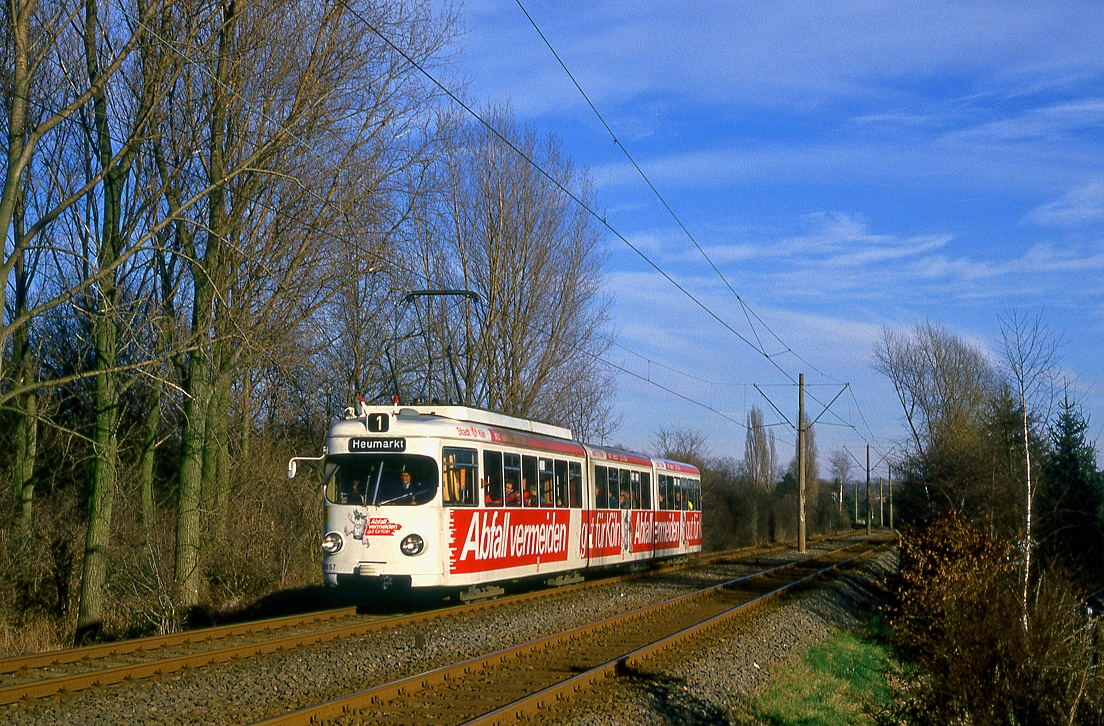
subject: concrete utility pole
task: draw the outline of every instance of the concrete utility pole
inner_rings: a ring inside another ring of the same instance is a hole
[[[805,468],[805,424],[804,401],[804,373],[799,375],[799,404],[798,427],[798,455],[797,460],[799,495],[799,552],[806,553],[806,491]]]
[[[884,485],[885,481],[883,477],[879,476],[878,481],[879,507],[879,528],[885,528],[884,511]]]
[[[894,527],[893,504],[893,491],[892,468],[891,464],[888,468],[888,478],[889,500],[889,527],[892,531]]]
[[[872,534],[872,512],[870,458],[870,447],[868,443],[866,447],[866,501],[867,505],[866,514],[866,533],[868,536]]]

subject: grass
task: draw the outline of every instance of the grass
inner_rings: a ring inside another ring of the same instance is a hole
[[[740,708],[739,723],[768,724],[772,726],[850,726],[876,723],[868,712],[886,704],[891,696],[882,676],[890,659],[889,650],[867,634],[839,631],[831,640],[811,648],[800,662],[775,672],[766,690]]]

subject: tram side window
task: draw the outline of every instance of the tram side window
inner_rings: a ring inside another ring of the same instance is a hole
[[[503,458],[501,452],[489,451],[484,451],[484,478],[483,482],[485,506],[492,507],[503,506]]]
[[[681,478],[674,477],[673,480],[672,489],[673,491],[672,508],[676,510],[681,510],[685,509],[685,505],[683,495],[683,488]]]
[[[646,472],[641,473],[641,491],[640,508],[648,510],[652,509],[651,496],[651,490],[650,473]]]
[[[528,456],[522,456],[522,490],[523,502],[525,506],[539,506],[541,503],[538,487],[537,464],[536,457]]]
[[[631,508],[632,504],[631,471],[623,469],[620,472],[620,496],[618,504],[619,508],[626,509]]]
[[[506,452],[504,456],[504,467],[505,501],[507,506],[520,506],[524,495],[522,484],[521,455]]]
[[[475,483],[478,475],[477,452],[471,449],[451,448],[443,448],[442,459],[444,486],[444,504],[451,506],[474,506],[477,502],[476,498]]]
[[[607,485],[607,469],[602,466],[595,466],[595,480],[594,484],[595,496],[593,507],[596,509],[602,509],[607,508],[607,498],[608,494]]]
[[[559,508],[568,507],[570,503],[568,483],[567,466],[567,462],[559,460],[554,461],[554,493],[556,505]]]
[[[570,507],[575,508],[581,508],[583,505],[583,493],[582,470],[581,464],[577,462],[569,462],[568,465],[569,486],[568,484],[569,502]]]
[[[630,472],[631,492],[631,508],[636,509],[640,509],[642,500],[640,472],[632,471],[634,472]]]
[[[687,480],[690,495],[688,498],[688,509],[700,511],[701,507],[701,494],[700,483],[699,481]]]
[[[611,467],[607,469],[607,494],[605,502],[602,506],[609,509],[615,509],[619,507],[619,473],[617,469]]]
[[[538,487],[540,506],[551,507],[555,506],[555,489],[553,471],[553,463],[551,459],[542,458],[538,458]]]

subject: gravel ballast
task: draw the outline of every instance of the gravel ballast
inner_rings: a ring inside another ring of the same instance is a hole
[[[611,679],[601,691],[561,709],[545,722],[566,726],[656,726],[674,724],[731,724],[737,707],[767,685],[773,671],[796,662],[812,646],[827,640],[837,631],[863,628],[874,609],[884,603],[884,579],[897,567],[896,552],[885,552],[861,567],[823,585],[765,607],[720,632],[678,660],[668,659],[663,663],[651,662],[643,672]]]
[[[709,568],[633,582],[612,584],[537,603],[516,604],[415,627],[399,629],[228,664],[175,673],[163,677],[84,691],[0,708],[0,721],[26,726],[120,723],[153,725],[249,723],[307,705],[505,647],[631,609],[644,606],[714,582],[718,571]],[[848,598],[864,602],[870,598],[855,575],[848,575],[844,581],[767,607],[678,662],[671,661],[656,678],[618,678],[599,698],[582,700],[558,715],[564,724],[601,724],[720,723],[724,721],[671,718],[672,709],[715,709],[720,719],[731,699],[759,687],[778,663],[839,627],[849,627],[858,622]],[[731,577],[742,573],[730,566],[724,569]],[[772,560],[795,556],[779,553]]]

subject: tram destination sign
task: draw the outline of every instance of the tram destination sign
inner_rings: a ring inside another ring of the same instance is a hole
[[[348,449],[349,453],[358,452],[404,452],[406,449],[406,442],[405,438],[349,438]]]

